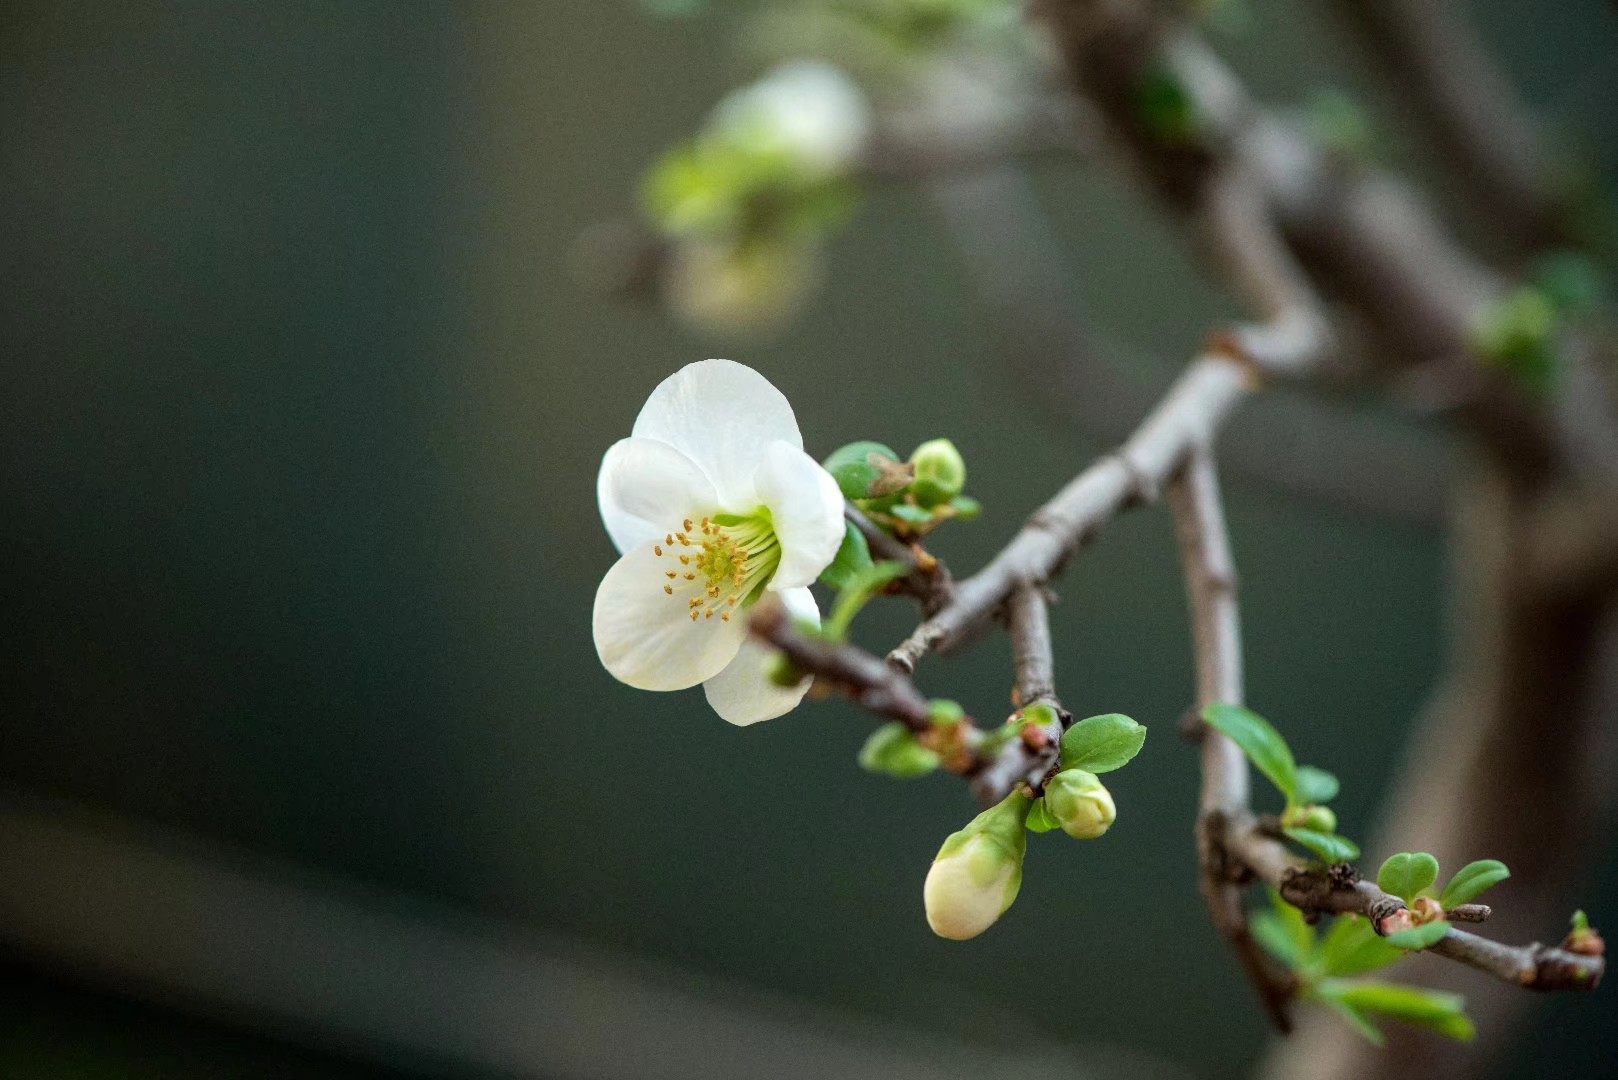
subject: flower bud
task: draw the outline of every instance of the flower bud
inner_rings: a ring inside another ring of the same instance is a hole
[[[976,936],[992,925],[1013,902],[1021,885],[1023,856],[1026,849],[1026,818],[1033,802],[1019,790],[994,807],[987,810],[944,842],[927,876],[924,888],[924,903],[929,926],[940,937],[962,941]]]
[[[1059,773],[1046,785],[1044,796],[1046,810],[1061,826],[1068,835],[1077,839],[1094,839],[1104,834],[1116,818],[1116,808],[1110,793],[1094,774],[1078,769],[1068,769]]]
[[[1337,826],[1337,819],[1334,812],[1327,806],[1309,805],[1294,808],[1282,815],[1282,823],[1284,827],[1305,829],[1327,834],[1335,833]]]
[[[937,753],[919,744],[914,737],[902,724],[895,722],[880,726],[867,740],[860,752],[858,760],[861,767],[869,771],[906,779],[921,776],[934,771],[941,762]]]
[[[911,454],[910,463],[915,469],[915,477],[908,489],[922,507],[931,507],[947,503],[963,491],[966,475],[966,466],[960,453],[949,439],[935,439],[921,445]]]

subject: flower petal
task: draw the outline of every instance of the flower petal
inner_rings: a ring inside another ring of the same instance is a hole
[[[631,434],[668,443],[696,464],[713,483],[723,510],[745,514],[758,505],[752,479],[766,447],[777,439],[801,450],[802,438],[789,402],[769,381],[753,369],[728,360],[712,359],[689,364],[662,382],[652,393],[636,420]]]
[[[777,591],[810,585],[834,558],[845,535],[842,493],[829,473],[800,449],[782,441],[769,444],[753,480],[759,499],[771,512],[774,529],[782,548],[781,562],[768,588]]]
[[[615,443],[604,455],[598,479],[598,502],[605,527],[620,553],[674,530],[684,518],[702,516],[718,507],[716,491],[701,469],[686,456],[666,443],[644,438],[628,438]]]
[[[742,645],[736,656],[726,668],[705,682],[704,687],[708,702],[722,719],[741,727],[782,715],[797,706],[811,685],[813,677],[806,677],[793,687],[782,687],[769,680],[765,670],[774,650],[750,637]],[[782,591],[779,597],[794,617],[820,624],[819,611],[808,588],[798,588]]]
[[[610,569],[597,591],[593,614],[593,636],[601,662],[616,679],[640,689],[665,691],[687,688],[714,676],[733,660],[745,637],[744,620],[702,619],[691,621],[684,594],[667,595],[663,590],[668,563],[654,554],[652,541],[647,541],[626,552]]]

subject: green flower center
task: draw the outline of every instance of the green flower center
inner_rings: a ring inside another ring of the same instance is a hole
[[[760,507],[748,515],[721,514],[701,518],[700,522],[684,519],[681,530],[667,533],[663,544],[654,546],[654,553],[664,563],[662,588],[666,595],[685,603],[691,622],[718,617],[728,622],[733,611],[755,602],[780,563],[781,550],[768,509]]]

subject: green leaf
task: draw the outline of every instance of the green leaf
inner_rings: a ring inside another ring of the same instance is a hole
[[[1297,767],[1289,747],[1274,727],[1251,710],[1235,705],[1218,703],[1207,706],[1202,712],[1203,719],[1217,730],[1236,742],[1256,768],[1266,776],[1286,797],[1289,803],[1296,801],[1297,781]]]
[[[1322,939],[1316,955],[1323,974],[1330,976],[1345,976],[1361,974],[1378,969],[1394,962],[1403,955],[1403,951],[1377,935],[1367,918],[1339,916]]]
[[[1573,914],[1570,921],[1571,929],[1571,933],[1576,935],[1588,933],[1590,928],[1588,919],[1586,914],[1582,909],[1578,909]]]
[[[971,521],[980,515],[982,508],[981,503],[973,497],[963,495],[954,497],[948,504],[956,519],[962,521]]]
[[[822,464],[837,482],[844,496],[850,499],[864,499],[872,496],[872,485],[883,477],[884,471],[871,462],[872,454],[895,464],[901,459],[891,448],[875,441],[857,441],[841,447],[831,453]]]
[[[1328,864],[1352,860],[1359,856],[1359,849],[1355,843],[1345,837],[1299,828],[1287,828],[1282,831],[1286,836],[1307,849],[1323,862]]]
[[[1045,806],[1044,799],[1040,798],[1036,800],[1030,810],[1026,823],[1026,827],[1029,831],[1037,833],[1044,833],[1060,827],[1059,823],[1049,813]]]
[[[1471,862],[1455,874],[1445,886],[1440,897],[1440,905],[1447,909],[1469,902],[1489,888],[1510,876],[1508,868],[1499,860],[1487,859]]]
[[[1312,804],[1321,805],[1329,802],[1338,795],[1340,787],[1338,779],[1332,774],[1322,769],[1312,766],[1303,765],[1296,768],[1295,794],[1297,803],[1307,805]]]
[[[868,545],[862,533],[851,522],[845,522],[845,535],[837,553],[832,562],[822,572],[819,580],[834,589],[840,590],[848,587],[858,574],[866,572],[873,564]]]
[[[1475,1035],[1475,1028],[1464,1012],[1464,998],[1457,994],[1441,992],[1408,985],[1375,981],[1358,981],[1334,986],[1330,992],[1334,999],[1358,1011],[1376,1013],[1429,1029],[1457,1041],[1470,1041]]]
[[[887,509],[888,514],[905,522],[918,525],[930,523],[934,518],[933,511],[907,503],[900,502]]]
[[[1369,1041],[1379,1047],[1384,1045],[1385,1039],[1382,1033],[1357,1007],[1341,999],[1338,995],[1338,989],[1332,981],[1325,981],[1317,986],[1315,992],[1317,997],[1340,1015],[1357,1031]]]
[[[1073,724],[1062,736],[1060,747],[1061,769],[1077,768],[1094,774],[1112,771],[1124,766],[1140,752],[1146,737],[1146,728],[1123,714],[1102,714]]]
[[[868,737],[859,754],[858,761],[860,766],[868,771],[905,779],[926,775],[938,767],[940,760],[936,753],[918,744],[911,733],[901,723],[893,722],[880,726]]]
[[[1408,904],[1413,903],[1417,895],[1435,882],[1439,871],[1439,864],[1435,857],[1425,852],[1394,854],[1386,859],[1379,870],[1376,883],[1383,891],[1400,898]]]
[[[1304,965],[1314,948],[1314,932],[1297,909],[1270,891],[1271,909],[1256,912],[1250,917],[1249,928],[1253,936],[1268,952],[1289,969],[1296,970]]]
[[[885,561],[875,563],[852,574],[847,584],[840,592],[830,616],[822,630],[822,636],[832,640],[842,640],[853,619],[874,593],[889,582],[905,575],[909,570],[904,564],[894,561]]]
[[[1438,920],[1388,934],[1384,940],[1402,949],[1413,951],[1419,951],[1430,947],[1446,936],[1451,925],[1445,920]]]
[[[1148,71],[1135,87],[1134,114],[1144,130],[1158,141],[1170,145],[1182,144],[1191,141],[1203,124],[1195,99],[1176,74],[1165,67],[1159,67]]]

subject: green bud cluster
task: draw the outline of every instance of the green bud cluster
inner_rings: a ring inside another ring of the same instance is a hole
[[[1074,723],[1061,737],[1059,770],[1038,796],[1022,787],[946,840],[929,873],[924,895],[929,923],[938,935],[961,940],[983,932],[1010,906],[1020,887],[1027,832],[1044,832],[1059,828],[1076,839],[1094,839],[1103,835],[1116,819],[1115,801],[1095,773],[1118,769],[1138,753],[1145,739],[1145,728],[1120,714],[1105,714]],[[1013,716],[998,735],[1001,742],[1018,737],[1025,724],[1039,728],[1054,723],[1058,712],[1046,703],[1035,703]]]
[[[981,511],[980,503],[963,494],[967,471],[963,456],[950,440],[939,438],[920,444],[906,461],[886,445],[871,441],[852,442],[831,453],[822,464],[838,483],[841,492],[877,524],[904,540],[917,540],[948,519],[969,520]]]

